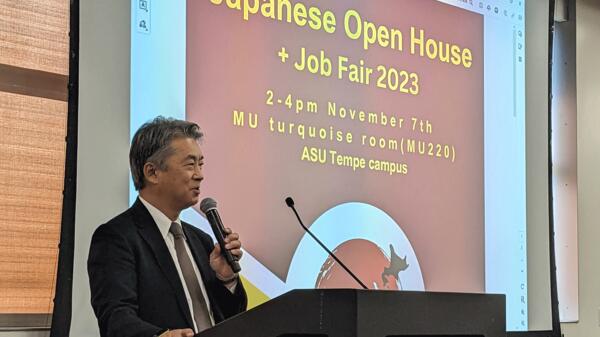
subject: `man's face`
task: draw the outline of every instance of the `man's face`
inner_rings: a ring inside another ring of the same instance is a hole
[[[163,170],[158,169],[156,172],[158,185],[160,196],[166,202],[178,209],[182,210],[198,203],[200,192],[200,184],[203,179],[202,169],[204,158],[201,150],[197,142],[191,138],[175,138],[170,145],[174,153],[166,159],[166,168]]]

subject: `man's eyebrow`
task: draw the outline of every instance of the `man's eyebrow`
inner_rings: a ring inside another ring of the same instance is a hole
[[[184,159],[184,161],[191,160],[189,159],[194,160],[202,161],[204,160],[204,156],[203,155],[198,158],[197,156],[190,154],[191,155],[187,155]]]

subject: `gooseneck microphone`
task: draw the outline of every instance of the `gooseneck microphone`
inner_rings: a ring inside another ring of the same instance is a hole
[[[221,253],[235,274],[241,271],[241,268],[238,262],[228,249],[225,248],[225,243],[224,239],[226,235],[225,228],[217,211],[217,203],[214,199],[210,198],[206,198],[201,201],[200,208],[205,215],[211,226],[211,227],[221,249]]]
[[[323,248],[336,262],[340,264],[347,273],[364,289],[369,289],[342,261],[338,259],[336,255],[332,252],[312,233],[303,223],[296,209],[295,208],[293,199],[290,197],[286,197],[285,201],[288,207],[292,209],[298,221],[303,229]]]

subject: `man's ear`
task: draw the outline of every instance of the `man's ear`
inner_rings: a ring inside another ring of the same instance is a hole
[[[154,163],[148,162],[146,163],[145,163],[143,168],[144,176],[145,179],[149,184],[154,185],[158,183],[158,169],[157,167]]]

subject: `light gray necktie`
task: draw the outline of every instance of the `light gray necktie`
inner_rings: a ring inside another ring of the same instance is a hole
[[[192,300],[193,311],[193,315],[199,332],[209,328],[212,326],[206,301],[202,293],[200,285],[192,264],[192,261],[185,247],[185,237],[183,233],[181,225],[176,222],[173,222],[169,230],[172,234],[174,236],[175,248],[179,264],[186,284]]]

